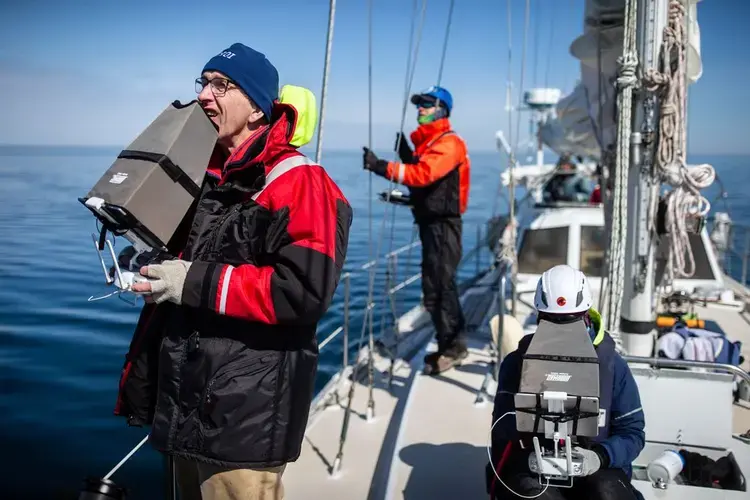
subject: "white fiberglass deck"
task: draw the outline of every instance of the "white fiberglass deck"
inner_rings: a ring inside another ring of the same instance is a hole
[[[395,365],[392,388],[387,387],[389,360],[376,355],[374,400],[376,417],[369,423],[365,419],[368,396],[366,377],[356,385],[349,428],[340,473],[333,477],[328,474],[337,454],[349,382],[348,374],[338,390],[340,401],[315,414],[310,423],[300,459],[287,467],[284,477],[286,497],[291,500],[313,498],[338,499],[427,499],[486,498],[485,481],[486,448],[493,404],[474,405],[490,360],[488,329],[482,327],[470,336],[470,354],[461,366],[437,377],[422,376],[422,356],[436,347],[429,340],[434,333],[428,324],[410,334],[418,347],[413,355]],[[743,340],[745,357],[749,360],[750,326],[747,316],[717,307],[698,307],[699,317],[715,320],[732,339]],[[646,481],[633,482],[650,498],[689,500],[701,498],[745,498],[742,493],[673,485],[665,492],[654,490]],[[731,426],[734,434],[750,430],[750,409],[735,406]],[[466,308],[472,309],[472,303],[494,292],[480,281],[461,298]],[[750,446],[726,436],[739,459],[750,460]],[[492,313],[492,301],[484,301],[486,306],[473,308],[473,316],[488,318]],[[519,302],[518,319],[522,322],[530,310]],[[484,282],[489,283],[495,278],[487,277]],[[649,443],[643,457],[652,448]]]
[[[389,479],[387,498],[398,499],[485,498],[485,465],[488,461],[486,449],[491,421],[492,406],[490,402],[480,406],[473,405],[477,389],[481,386],[490,359],[488,351],[481,348],[481,342],[473,341],[470,346],[470,354],[461,366],[439,377],[419,376],[414,379],[398,441],[398,451],[395,455]]]

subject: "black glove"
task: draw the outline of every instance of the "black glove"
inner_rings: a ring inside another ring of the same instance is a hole
[[[396,142],[394,147],[394,151],[397,151],[400,158],[403,163],[415,163],[414,154],[408,143],[406,138],[404,137],[403,133],[400,132],[396,134]]]
[[[372,172],[378,175],[385,177],[387,173],[388,162],[384,160],[379,159],[371,150],[366,147],[363,147],[363,168]]]

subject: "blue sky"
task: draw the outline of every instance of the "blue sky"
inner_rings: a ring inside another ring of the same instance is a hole
[[[30,144],[127,145],[172,99],[194,99],[193,82],[206,60],[238,40],[265,53],[278,69],[282,82],[306,86],[320,96],[329,0],[224,0],[220,2],[79,0],[54,1],[26,0],[0,4],[0,105],[7,119],[0,121],[0,143]],[[698,5],[704,70],[701,80],[690,88],[690,153],[750,153],[745,117],[750,116],[750,103],[742,99],[750,73],[748,65],[750,2],[705,0]],[[508,52],[507,5],[505,0],[457,0],[442,83],[454,93],[454,125],[475,151],[494,149],[494,131],[507,128],[508,119],[504,110]],[[338,0],[324,135],[324,149],[353,149],[367,143],[368,105],[367,82],[367,0]],[[374,141],[377,148],[389,148],[400,123],[412,6],[412,0],[374,0]],[[569,43],[582,32],[584,0],[532,0],[525,87],[549,85],[570,92],[578,75],[578,64],[569,54]],[[429,0],[413,91],[436,83],[449,0]],[[512,0],[512,26],[513,64],[510,71],[517,90],[521,66],[525,1]],[[407,131],[415,126],[412,107],[407,113]],[[521,129],[527,134],[528,122],[524,116]]]

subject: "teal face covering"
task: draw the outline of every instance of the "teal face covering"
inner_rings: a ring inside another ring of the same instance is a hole
[[[429,115],[418,115],[417,120],[420,125],[428,124],[436,120],[447,117],[447,110],[441,106],[436,109],[434,113]],[[418,106],[426,108],[434,107],[434,104],[430,103],[429,103]]]

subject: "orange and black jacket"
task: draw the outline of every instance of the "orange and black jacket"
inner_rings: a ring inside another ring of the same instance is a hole
[[[313,394],[318,355],[316,325],[331,303],[344,263],[353,211],[343,194],[321,166],[313,163],[289,144],[296,122],[295,109],[287,104],[276,104],[270,127],[250,138],[225,160],[215,153],[218,164],[209,169],[192,215],[186,218],[183,241],[170,244],[170,249],[191,264],[183,290],[182,306],[169,303],[144,306],[123,370],[115,414],[126,417],[131,425],[151,424],[150,442],[157,450],[192,460],[224,466],[257,468],[278,466],[298,458]]]
[[[448,117],[420,126],[410,136],[415,147],[413,159],[402,158],[402,162],[389,162],[387,166],[386,177],[410,188],[410,197],[416,222],[428,222],[435,219],[460,217],[465,211],[467,206],[469,187],[470,162],[465,142],[452,130]]]

